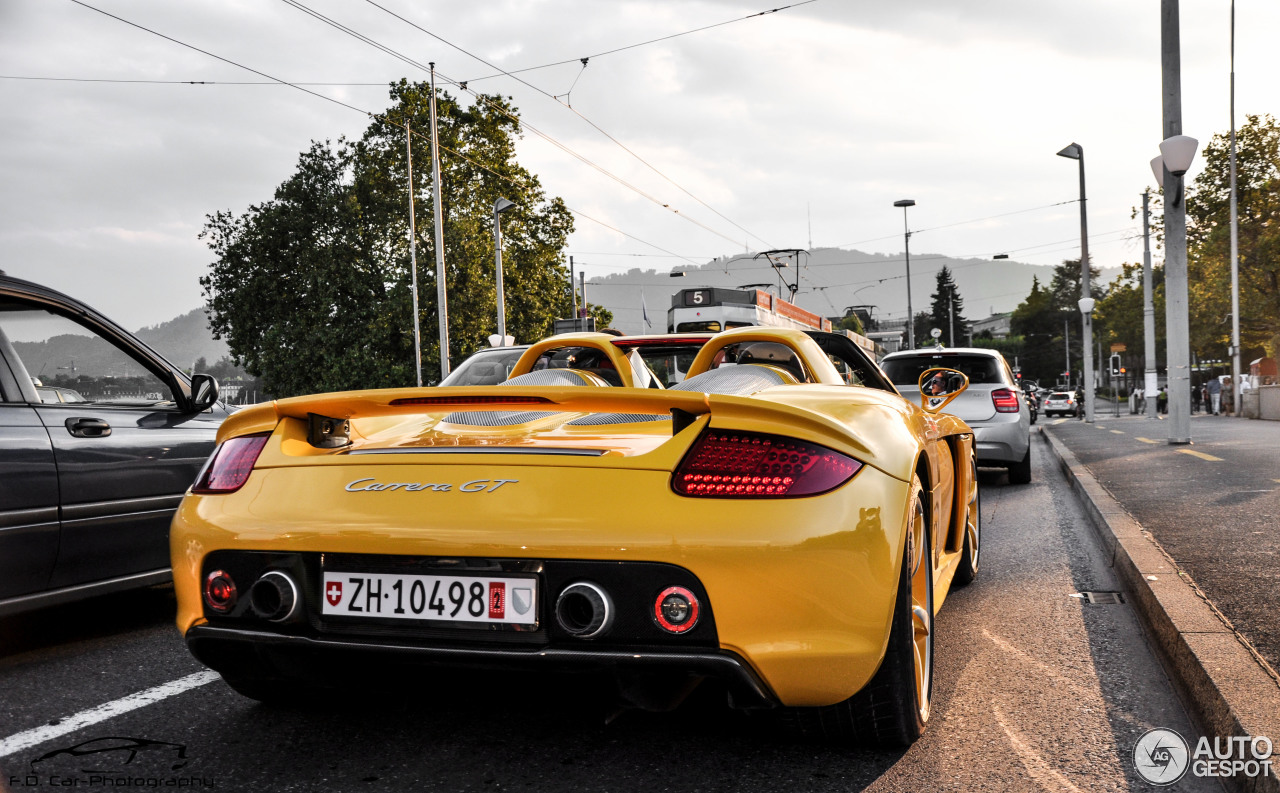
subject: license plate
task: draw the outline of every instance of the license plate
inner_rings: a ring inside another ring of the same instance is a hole
[[[537,621],[537,579],[529,577],[497,576],[409,575],[341,572],[325,572],[323,577],[322,615],[365,618],[430,620],[454,622],[535,625]]]

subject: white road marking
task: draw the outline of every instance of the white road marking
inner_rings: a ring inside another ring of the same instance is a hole
[[[1036,781],[1044,791],[1064,791],[1068,793],[1085,793],[1057,770],[1039,753],[1007,722],[1003,713],[998,706],[992,705],[993,714],[1005,733],[1015,753],[1032,779]]]
[[[60,720],[57,724],[48,724],[15,734],[0,741],[0,759],[61,736],[163,700],[219,679],[219,674],[210,670],[205,670],[89,709]]]

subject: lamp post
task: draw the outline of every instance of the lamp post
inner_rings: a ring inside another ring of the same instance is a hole
[[[1183,177],[1193,161],[1198,144],[1196,139],[1183,135],[1173,135],[1160,143],[1161,155],[1150,162],[1153,173],[1163,185],[1166,196],[1174,195],[1165,207],[1165,264],[1168,412],[1170,423],[1168,438],[1169,444],[1187,444],[1191,442],[1190,425],[1190,394],[1191,384],[1185,210]],[[1166,130],[1170,126],[1166,117]]]
[[[1153,398],[1157,391],[1157,370],[1152,266],[1150,246],[1149,201],[1149,190],[1143,192],[1143,236],[1144,240],[1143,283],[1144,351],[1144,397],[1146,418],[1158,419],[1156,400]]]
[[[914,318],[911,295],[909,243],[910,233],[907,220],[907,208],[915,205],[915,201],[911,199],[903,199],[894,202],[893,207],[902,207],[904,218],[904,243],[906,274],[907,302],[907,311],[908,349],[915,349]]]
[[[1082,345],[1083,349],[1083,359],[1082,373],[1085,402],[1085,420],[1088,424],[1094,421],[1094,384],[1091,315],[1094,302],[1090,297],[1091,283],[1088,250],[1087,216],[1084,155],[1082,146],[1074,142],[1057,153],[1057,155],[1078,161],[1080,195],[1081,243],[1081,297],[1079,304],[1082,313],[1083,333]],[[1088,309],[1084,307],[1088,300]]]
[[[496,287],[498,324],[497,333],[501,346],[507,346],[515,340],[508,342],[505,326],[505,311],[502,257],[500,214],[514,207],[516,203],[500,197],[495,202],[493,208],[493,225],[495,246]]]

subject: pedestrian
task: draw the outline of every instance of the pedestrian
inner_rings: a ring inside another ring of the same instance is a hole
[[[1216,377],[1211,377],[1206,384],[1206,389],[1211,402],[1212,411],[1213,415],[1219,415],[1222,389],[1222,382]],[[1205,410],[1209,410],[1208,405]]]
[[[1157,398],[1157,406],[1159,414],[1167,414],[1167,407],[1168,398],[1167,387],[1161,385]]]
[[[1229,415],[1234,413],[1234,403],[1233,396],[1234,386],[1232,382],[1232,378],[1228,376],[1226,380],[1222,385],[1221,394],[1221,398],[1224,402],[1223,413]]]
[[[1199,412],[1201,404],[1201,393],[1199,387],[1192,386],[1191,391],[1191,413],[1195,414]]]
[[[1140,387],[1135,390],[1136,400],[1136,412],[1140,414],[1145,413],[1145,402],[1146,396],[1144,387]]]

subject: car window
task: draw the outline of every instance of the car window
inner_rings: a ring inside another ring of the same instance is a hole
[[[957,369],[967,376],[971,384],[983,384],[1004,383],[1005,379],[998,359],[992,356],[951,353],[944,353],[933,355],[916,355],[885,359],[882,364],[882,368],[896,386],[917,386],[921,374],[928,369],[942,367]]]
[[[90,328],[61,315],[17,301],[2,301],[0,305],[0,326],[37,391],[42,403],[81,402],[104,404],[161,406],[173,403],[174,397],[168,384],[154,372],[114,343]]]
[[[460,364],[441,382],[441,386],[493,385],[505,381],[526,348],[521,347],[507,350],[483,351],[475,353]]]

